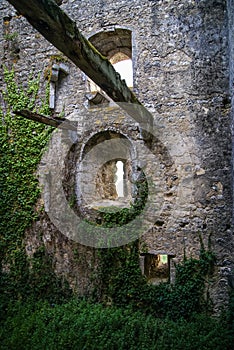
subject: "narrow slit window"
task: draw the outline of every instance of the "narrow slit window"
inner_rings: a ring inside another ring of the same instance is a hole
[[[116,164],[116,169],[117,167],[116,174],[116,180],[115,184],[118,197],[118,198],[123,197],[124,197],[124,163],[121,161],[117,161]]]

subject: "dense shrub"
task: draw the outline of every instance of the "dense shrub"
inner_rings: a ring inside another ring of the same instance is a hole
[[[47,303],[31,305],[18,304],[8,310],[8,317],[1,329],[1,349],[30,349],[34,350],[51,349],[99,349],[104,350],[139,349],[151,349],[196,350],[232,350],[232,344],[231,333],[224,322],[220,323],[219,320],[213,319],[200,315],[193,318],[189,323],[182,319],[176,322],[167,319],[163,320],[145,315],[140,312],[133,312],[128,308],[104,307],[99,304],[90,304],[84,301],[77,301],[73,300],[65,304],[52,306]]]

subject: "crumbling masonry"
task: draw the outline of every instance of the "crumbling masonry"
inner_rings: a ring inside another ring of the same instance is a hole
[[[151,283],[170,280],[173,284],[174,272],[174,262],[182,260],[184,254],[195,257],[199,255],[201,237],[205,247],[210,247],[217,257],[214,275],[210,282],[210,294],[217,310],[227,302],[229,287],[234,284],[234,243],[232,226],[233,214],[233,164],[232,147],[234,63],[234,0],[228,0],[142,0],[122,1],[98,0],[63,0],[60,7],[75,21],[83,34],[99,52],[114,64],[127,61],[131,63],[133,80],[131,88],[138,99],[151,114],[154,122],[147,130],[149,137],[144,133],[144,127],[111,100],[106,93],[92,82],[89,78],[37,32],[7,1],[3,0],[0,5],[1,17],[0,42],[1,65],[14,66],[17,79],[21,82],[27,81],[30,72],[41,73],[41,80],[45,79],[46,73],[50,72],[50,106],[55,115],[64,114],[67,119],[75,120],[76,129],[70,137],[73,141],[65,160],[61,175],[67,202],[73,200],[78,215],[98,222],[97,208],[112,206],[119,207],[128,207],[137,200],[138,193],[134,185],[143,173],[152,192],[147,209],[147,219],[151,223],[140,238],[140,263],[142,271]],[[55,153],[54,168],[58,167],[64,157],[62,144],[64,133],[59,131],[53,138],[54,143],[45,156],[39,170],[40,176],[45,180],[44,192],[41,199],[45,209],[39,220],[27,231],[25,241],[28,255],[32,255],[40,245],[44,246],[53,259],[55,272],[68,280],[72,288],[80,294],[88,294],[95,283],[93,276],[99,262],[95,247],[69,238],[69,234],[63,234],[48,213],[56,206],[58,216],[61,209],[56,196],[52,196],[47,186],[51,175],[48,163]],[[115,181],[117,161],[123,162],[123,195],[118,195]],[[100,165],[100,154],[91,151],[108,141],[114,147],[99,149],[105,153],[109,149],[108,159]]]

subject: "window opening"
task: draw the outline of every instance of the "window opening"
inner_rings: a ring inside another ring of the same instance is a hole
[[[133,86],[133,73],[132,60],[126,55],[120,52],[116,54],[110,59],[110,61],[115,69],[120,75],[122,80],[124,79],[128,87],[132,88]]]
[[[77,163],[76,182],[76,186],[77,202],[80,208],[83,207],[96,208],[102,206],[109,206],[129,207],[133,200],[134,185],[132,181],[132,176],[133,166],[132,159],[134,151],[130,142],[125,136],[120,133],[114,131],[106,130],[92,136],[85,145],[82,151],[79,162]],[[108,159],[110,155],[111,160]],[[110,139],[112,142],[108,142]]]
[[[133,87],[133,79],[132,56],[132,38],[131,31],[127,29],[115,28],[108,31],[103,31],[96,34],[89,38],[90,41],[97,50],[104,56],[108,58],[114,67],[116,71],[120,74],[122,80],[124,79],[128,87],[131,88]],[[87,86],[88,90],[86,94],[88,101],[90,107],[97,105],[104,104],[113,104],[113,102],[104,91],[101,90],[91,79],[87,78]]]
[[[111,160],[104,164],[100,169],[97,176],[96,181],[96,186],[98,193],[102,199],[117,200],[115,199],[124,198],[126,194],[125,185],[125,163],[121,160]]]
[[[149,283],[156,284],[160,283],[161,282],[169,282],[170,280],[170,258],[173,257],[166,254],[164,254],[163,254],[141,253],[142,258],[143,256],[143,261],[142,272],[146,277]]]
[[[116,164],[116,183],[115,181],[116,190],[118,197],[118,198],[123,197],[124,197],[124,165],[123,161],[117,161]]]

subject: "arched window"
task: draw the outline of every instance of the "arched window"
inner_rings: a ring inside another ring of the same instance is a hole
[[[95,206],[95,203],[103,203],[103,205],[107,204],[111,201],[115,201],[114,205],[120,201],[126,203],[128,207],[133,200],[132,195],[132,168],[133,148],[129,139],[122,134],[112,131],[104,131],[94,135],[89,139],[84,148],[82,158],[78,164],[77,173],[77,196],[79,205],[91,206]]]
[[[133,88],[133,77],[132,54],[132,40],[131,31],[126,29],[115,28],[117,29],[109,31],[104,31],[96,34],[89,38],[89,40],[97,49],[103,56],[107,57],[114,67],[116,71],[120,74],[121,78],[124,79],[128,87]],[[91,79],[87,78],[87,92],[86,96],[89,101],[89,106],[96,105],[105,103],[109,103],[111,100]]]

